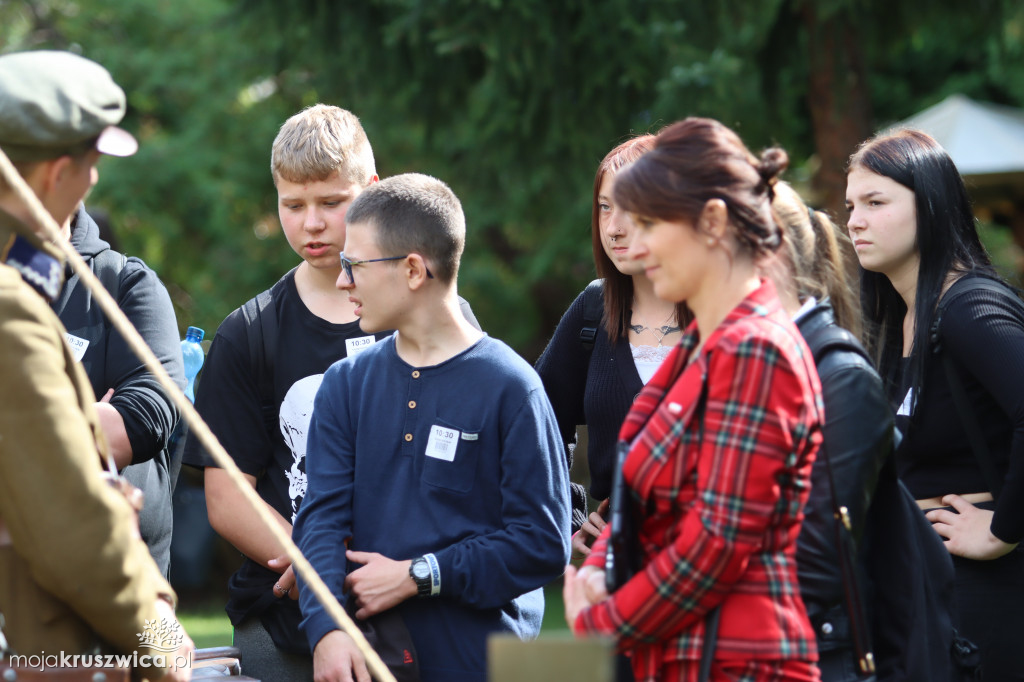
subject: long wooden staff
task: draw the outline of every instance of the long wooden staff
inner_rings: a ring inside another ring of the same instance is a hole
[[[370,671],[380,682],[396,682],[392,674],[291,539],[271,515],[255,491],[179,387],[173,381],[134,327],[68,240],[63,239],[60,228],[16,170],[5,153],[0,148],[0,175],[29,210],[33,220],[41,229],[46,238],[59,248],[113,325],[126,341],[132,350],[154,376],[177,407],[191,430],[241,493],[252,510],[284,548],[294,568],[334,620],[336,625],[353,639],[366,660]]]

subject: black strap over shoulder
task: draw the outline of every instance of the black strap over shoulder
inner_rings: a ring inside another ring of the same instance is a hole
[[[584,289],[584,312],[583,325],[580,331],[580,342],[588,353],[592,351],[603,314],[604,307],[603,302],[603,279],[595,279]]]
[[[251,373],[256,380],[264,422],[270,432],[274,429],[277,420],[274,398],[273,378],[279,327],[275,307],[273,303],[281,285],[280,281],[270,289],[262,292],[242,305],[242,312],[246,325]]]
[[[1002,480],[983,434],[974,409],[967,395],[960,376],[950,354],[942,352],[941,324],[945,311],[952,302],[964,294],[972,291],[985,290],[1013,300],[1024,321],[1024,301],[1020,300],[1019,292],[996,280],[983,276],[964,278],[955,283],[938,304],[930,335],[931,347],[933,353],[941,356],[945,373],[956,408],[968,437],[973,452],[993,498],[998,499],[1002,488]]]

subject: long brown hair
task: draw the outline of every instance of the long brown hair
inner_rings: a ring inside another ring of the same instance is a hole
[[[607,173],[615,174],[654,148],[655,136],[651,134],[644,134],[629,139],[616,146],[604,157],[596,172],[593,191],[591,225],[593,255],[597,273],[604,281],[604,325],[611,342],[615,343],[626,336],[631,317],[631,312],[634,295],[632,276],[621,273],[608,256],[604,247],[604,236],[600,227],[600,189]],[[676,318],[681,326],[686,323],[689,315],[684,303],[676,305]]]

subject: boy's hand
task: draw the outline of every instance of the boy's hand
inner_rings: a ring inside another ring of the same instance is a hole
[[[334,630],[325,635],[317,644],[313,653],[314,682],[372,682],[363,656],[353,640],[341,630]]]
[[[417,594],[416,586],[411,577],[409,571],[411,560],[395,561],[380,554],[347,550],[346,557],[350,561],[364,566],[348,573],[344,585],[345,591],[351,593],[355,598],[358,609],[355,614],[357,618],[364,619],[393,607]]]
[[[293,600],[298,600],[299,596],[299,590],[290,559],[286,555],[268,560],[268,567],[273,570],[281,572],[282,574],[273,587],[275,597],[280,598],[287,595]]]

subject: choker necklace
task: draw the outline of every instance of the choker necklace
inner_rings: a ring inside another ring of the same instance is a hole
[[[636,324],[628,326],[635,334],[639,335],[645,331],[649,331],[657,337],[658,344],[659,348],[662,344],[664,337],[670,334],[681,331],[680,327],[666,324],[659,327],[650,327],[645,324]],[[641,323],[647,322],[640,318]],[[638,319],[641,316],[637,315]]]

